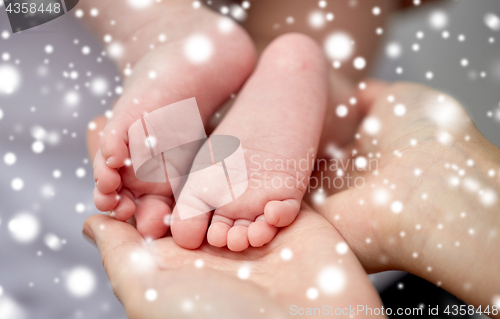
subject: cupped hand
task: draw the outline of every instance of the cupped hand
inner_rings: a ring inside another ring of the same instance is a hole
[[[405,83],[390,85],[378,82],[368,82],[366,89],[360,91],[357,97],[357,108],[364,110],[365,115],[352,142],[342,150],[334,150],[338,157],[329,160],[327,170],[323,162],[311,181],[310,188],[315,184],[324,187],[311,197],[311,202],[336,228],[345,239],[368,271],[398,269],[411,272],[447,289],[467,302],[485,307],[500,302],[499,277],[495,275],[500,267],[500,253],[498,249],[500,224],[499,198],[500,184],[500,150],[486,140],[478,131],[462,106],[450,96],[420,85]],[[334,194],[323,201],[327,191]]]
[[[344,244],[344,240],[326,220],[308,207],[304,207],[296,221],[290,226],[281,230],[271,243],[261,248],[254,248],[238,253],[204,244],[197,250],[187,250],[180,247],[169,237],[146,242],[133,226],[104,215],[94,215],[87,220],[82,233],[96,244],[101,253],[102,261],[116,295],[123,304],[130,318],[284,318],[304,312],[309,308],[321,308],[324,314],[330,311],[334,314],[336,308],[344,309],[345,318],[352,314],[346,310],[360,305],[373,308],[382,307],[379,297],[354,254]]]

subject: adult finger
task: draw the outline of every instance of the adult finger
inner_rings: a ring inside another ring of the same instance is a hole
[[[347,184],[345,178],[352,177],[353,162],[357,154],[356,147],[356,143],[355,134],[364,118],[371,112],[371,109],[377,99],[390,85],[386,82],[370,79],[362,80],[363,85],[356,88],[344,78],[337,74],[330,76],[330,103],[317,161],[315,164],[308,191],[305,197],[305,201],[312,202],[319,187],[323,193],[318,195],[318,198],[334,194],[346,188]],[[336,107],[347,108],[347,113],[344,117],[336,113]],[[334,101],[350,100],[351,98],[355,102],[350,105],[347,103],[335,106]],[[323,180],[332,181],[339,181],[337,184],[329,183],[325,186]],[[338,165],[331,165],[332,161]]]
[[[87,239],[96,245],[99,250],[104,268],[107,273],[113,289],[119,300],[123,302],[131,293],[135,288],[144,286],[144,282],[145,274],[150,275],[159,268],[151,256],[144,240],[135,228],[126,222],[119,221],[105,215],[95,215],[88,218],[84,224],[82,232]]]
[[[329,76],[329,104],[327,112],[319,150],[319,158],[332,158],[336,157],[336,149],[344,147],[354,139],[355,133],[360,123],[369,111],[375,97],[389,85],[384,82],[370,79],[364,80],[358,84],[353,83],[339,73],[334,71],[330,71]]]

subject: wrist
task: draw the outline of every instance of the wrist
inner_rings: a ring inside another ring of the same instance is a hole
[[[466,134],[451,147],[443,150],[441,158],[434,163],[428,177],[420,185],[414,196],[420,197],[425,193],[428,200],[421,202],[412,214],[415,218],[405,234],[405,238],[399,239],[391,259],[394,263],[395,268],[412,273],[440,286],[454,294],[459,298],[470,304],[492,307],[494,296],[499,295],[500,279],[494,275],[500,267],[500,252],[497,247],[500,236],[500,211],[499,207],[500,173],[500,150],[491,144],[473,128],[471,134]]]

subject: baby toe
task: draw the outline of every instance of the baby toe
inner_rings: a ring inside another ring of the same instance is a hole
[[[269,224],[265,220],[265,216],[261,214],[248,228],[248,239],[251,246],[256,247],[260,247],[268,243],[273,239],[277,232],[278,228]]]
[[[199,247],[202,243],[205,237],[208,226],[211,213],[206,213],[190,218],[182,220],[180,218],[179,213],[177,208],[174,208],[172,215],[171,222],[171,229],[172,235],[176,243],[180,246],[187,249],[195,249]]]
[[[134,197],[132,193],[126,189],[122,189],[119,193],[119,201],[116,207],[112,209],[112,216],[118,220],[125,221],[131,218],[135,212],[136,208],[136,205],[134,201]]]
[[[223,247],[227,245],[228,232],[234,224],[234,220],[218,215],[214,215],[210,226],[208,230],[207,236],[207,240],[210,245],[217,247]]]
[[[129,157],[129,152],[127,144],[128,142],[128,132],[127,132],[129,125],[128,120],[122,116],[118,116],[109,122],[104,129],[100,142],[100,147],[102,155],[107,165],[112,168],[117,168],[121,167],[125,164],[125,160]]]
[[[138,231],[144,238],[155,239],[163,237],[167,231],[169,226],[165,221],[165,217],[171,214],[171,209],[168,201],[160,196],[152,195],[145,195],[138,200],[135,214],[136,220],[136,226]]]
[[[110,211],[116,207],[119,201],[119,199],[118,195],[116,191],[106,194],[101,193],[97,188],[94,188],[94,203],[97,209],[104,212],[109,211]]]
[[[291,224],[295,219],[300,209],[300,204],[298,200],[292,199],[289,199],[281,201],[271,201],[267,203],[264,210],[265,220],[268,224],[278,227],[285,227]]]
[[[94,162],[94,178],[96,181],[96,187],[100,192],[105,194],[110,193],[114,191],[120,186],[121,178],[117,170],[111,168],[106,164],[104,159],[99,151],[96,155]]]
[[[251,222],[246,220],[236,220],[234,226],[228,231],[227,240],[227,246],[231,251],[235,251],[237,252],[242,251],[249,247],[248,232],[248,227]]]

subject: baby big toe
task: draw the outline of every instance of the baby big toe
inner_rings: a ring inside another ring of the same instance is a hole
[[[132,193],[126,189],[122,189],[119,194],[119,201],[116,207],[112,209],[112,217],[118,220],[125,221],[132,217],[136,209],[136,206],[134,201],[134,197]]]
[[[118,203],[118,195],[116,191],[106,194],[101,193],[97,188],[94,188],[94,203],[97,209],[104,212],[109,211],[110,211],[116,207]]]
[[[120,186],[121,178],[117,170],[109,167],[105,162],[100,151],[98,151],[94,159],[94,178],[96,181],[96,186],[100,192],[105,194],[110,193],[114,191]]]
[[[127,118],[116,117],[109,122],[104,129],[100,142],[100,147],[102,155],[107,165],[112,168],[117,168],[121,167],[125,164],[125,160],[129,157],[129,150],[127,145],[128,139],[128,128],[126,124]]]
[[[135,214],[137,231],[145,238],[156,239],[163,237],[167,231],[169,226],[165,221],[165,217],[171,214],[171,209],[167,202],[155,195],[145,195],[138,200]]]
[[[298,200],[292,199],[288,199],[281,201],[271,201],[267,203],[264,210],[265,218],[266,222],[271,225],[278,227],[285,227],[291,224],[295,219],[300,209],[300,204]]]
[[[205,237],[208,226],[210,215],[210,213],[206,213],[190,218],[182,220],[180,218],[179,213],[176,207],[173,212],[170,225],[171,229],[172,235],[176,243],[180,246],[187,249],[195,249],[199,247],[202,243]]]

